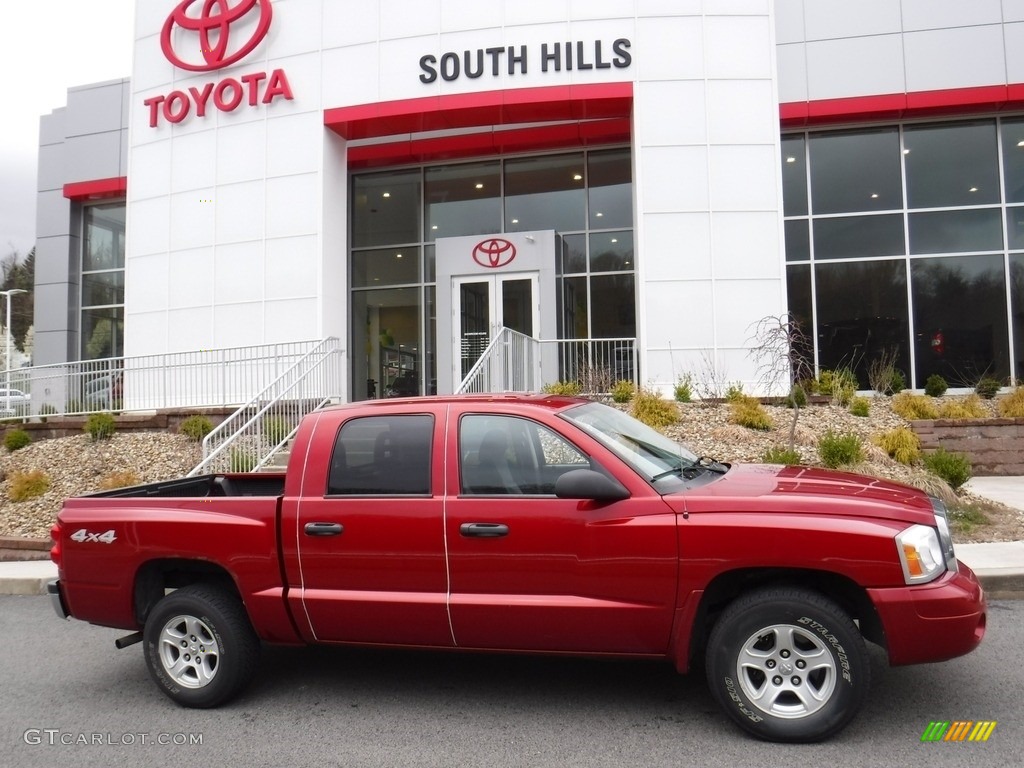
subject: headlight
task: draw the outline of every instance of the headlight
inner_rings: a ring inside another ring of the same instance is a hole
[[[936,529],[925,525],[914,525],[896,535],[895,539],[906,584],[916,584],[925,583],[933,580],[946,570],[944,557]]]
[[[946,567],[950,571],[954,573],[958,571],[958,566],[953,544],[948,524],[947,511],[943,502],[939,498],[931,497],[931,501],[935,515],[937,529],[939,536],[939,541]]]

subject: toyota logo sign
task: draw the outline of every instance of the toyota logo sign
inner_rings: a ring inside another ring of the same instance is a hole
[[[161,33],[161,47],[166,58],[177,68],[198,72],[203,72],[221,69],[237,62],[253,51],[266,36],[271,22],[272,10],[270,0],[240,0],[232,7],[229,0],[203,0],[198,16],[188,15],[187,10],[198,0],[182,0],[166,20]],[[243,45],[229,47],[230,37],[229,30],[232,25],[251,12],[255,6],[259,7],[256,27],[250,39]],[[178,54],[185,51],[176,51],[172,39],[175,26],[197,34],[198,38],[190,36],[190,42],[186,49],[190,53],[194,51],[201,54],[203,62],[199,63],[195,57]]]
[[[492,238],[480,242],[473,248],[472,255],[473,260],[482,267],[491,268],[500,268],[512,262],[517,254],[516,246],[506,239]]]

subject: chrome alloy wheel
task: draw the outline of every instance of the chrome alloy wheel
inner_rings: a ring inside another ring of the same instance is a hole
[[[185,688],[195,689],[204,687],[211,683],[217,673],[220,654],[219,645],[211,629],[202,621],[194,616],[186,615],[179,615],[172,618],[165,623],[159,635],[159,657],[164,670],[175,683]]]
[[[836,688],[837,670],[836,660],[819,636],[801,627],[788,624],[776,624],[757,631],[744,642],[736,660],[736,673],[743,692],[753,705],[767,714],[784,719],[799,719],[815,713],[828,702]]]

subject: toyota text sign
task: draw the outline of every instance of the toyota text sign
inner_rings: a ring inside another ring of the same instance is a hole
[[[265,39],[270,29],[273,13],[271,0],[187,0],[182,0],[167,17],[160,34],[160,45],[166,59],[177,68],[192,72],[211,72],[233,65],[251,54]],[[180,123],[194,110],[197,117],[204,117],[211,105],[224,112],[231,112],[245,102],[250,106],[272,103],[278,97],[291,100],[293,96],[286,74],[282,69],[275,69],[268,75],[266,71],[250,73],[173,91],[146,99],[144,103],[149,109],[149,125],[156,128],[161,116],[169,123]]]

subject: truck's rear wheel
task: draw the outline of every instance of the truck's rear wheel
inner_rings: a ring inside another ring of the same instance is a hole
[[[145,658],[152,677],[162,691],[180,705],[198,708],[215,707],[236,695],[250,681],[258,660],[260,646],[243,607],[238,599],[223,589],[206,585],[190,585],[177,590],[163,598],[154,608],[147,619],[144,631]]]
[[[746,594],[729,605],[718,620],[708,642],[707,673],[711,691],[727,714],[747,731],[763,739],[786,742],[809,742],[826,738],[843,729],[861,707],[869,686],[870,665],[863,639],[850,618],[838,605],[816,593],[794,588],[769,588]]]

